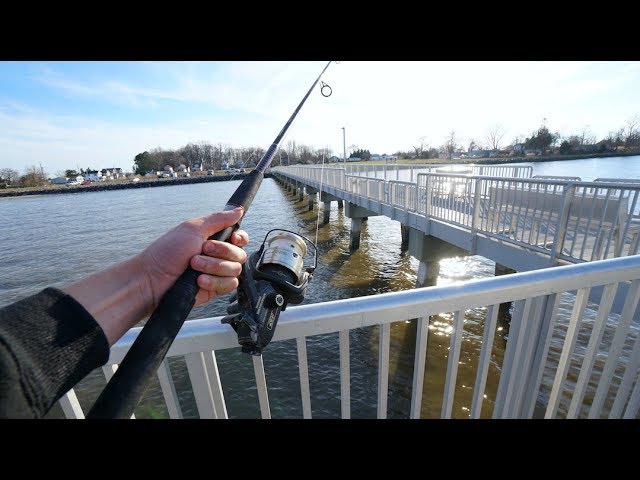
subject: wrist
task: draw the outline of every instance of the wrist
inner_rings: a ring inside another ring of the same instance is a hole
[[[124,333],[152,312],[154,307],[154,299],[150,283],[142,267],[140,256],[138,255],[111,266],[63,289],[85,307],[104,331],[110,345],[114,344]]]

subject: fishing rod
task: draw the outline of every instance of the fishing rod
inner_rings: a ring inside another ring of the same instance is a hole
[[[252,255],[243,267],[239,280],[243,288],[237,288],[237,302],[228,307],[231,315],[224,318],[238,333],[239,344],[243,345],[243,351],[257,355],[271,338],[279,312],[285,308],[287,299],[294,303],[299,302],[315,265],[302,272],[291,258],[297,259],[304,248],[292,232],[283,231],[270,239],[269,248],[265,250],[266,236],[259,253],[259,259]],[[130,418],[140,400],[150,380],[156,373],[175,338],[194,305],[198,290],[197,279],[200,273],[189,266],[162,298],[158,306],[142,329],[111,379],[89,412],[86,418]],[[285,134],[312,91],[331,63],[330,60],[320,73],[254,170],[247,175],[229,199],[224,211],[242,207],[245,216],[263,180],[265,171],[269,166]],[[210,236],[209,240],[228,241],[233,233],[241,225],[239,220],[235,225],[226,228]],[[326,97],[331,94],[331,88],[322,81],[321,94]],[[271,268],[260,269],[263,264]],[[293,251],[288,251],[290,245],[294,246]],[[257,282],[253,281],[256,274],[259,278]],[[297,276],[299,282],[293,284]],[[277,288],[270,290],[272,284]]]

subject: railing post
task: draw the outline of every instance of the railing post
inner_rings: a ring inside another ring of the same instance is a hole
[[[341,389],[341,417],[344,419],[350,419],[351,415],[350,406],[350,362],[349,339],[349,330],[340,330],[339,335],[340,375]]]
[[[555,266],[558,256],[561,254],[567,229],[569,214],[575,189],[575,184],[571,183],[563,187],[563,199],[560,212],[556,226],[553,247],[550,259],[550,266]]]
[[[429,316],[417,318],[417,323],[416,344],[414,362],[414,367],[410,413],[410,418],[415,419],[420,419],[423,391],[424,374],[425,370],[428,333]]]
[[[165,357],[165,359],[157,370],[158,377],[165,401],[170,418],[175,419],[182,418],[182,413],[174,383],[172,379],[168,361]]]
[[[473,215],[471,227],[471,232],[474,237],[477,232],[480,216],[481,204],[482,180],[476,177],[475,180],[474,198],[473,207]]]
[[[431,191],[432,187],[431,184],[431,174],[427,174],[426,178],[425,193],[426,191],[425,212],[425,216],[428,217],[431,215]]]
[[[67,419],[84,419],[85,417],[76,395],[74,390],[70,389],[64,396],[60,398],[59,402],[64,414]]]

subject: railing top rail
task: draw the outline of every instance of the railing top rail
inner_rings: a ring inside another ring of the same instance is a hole
[[[399,184],[411,186],[415,186],[416,184],[416,182],[405,181],[397,180],[387,180],[388,183],[393,184]]]
[[[590,187],[600,189],[610,188],[617,189],[627,189],[631,190],[640,189],[640,183],[630,183],[624,186],[620,183],[599,181],[586,181],[560,180],[537,178],[506,177],[490,176],[482,176],[462,174],[423,173],[419,173],[417,177],[426,177],[430,176],[435,177],[472,178],[474,179],[488,181],[497,181],[504,182],[506,181],[518,183],[535,183],[553,185],[574,185],[578,187]]]
[[[345,176],[347,177],[364,180],[370,181],[385,182],[385,178],[367,177],[358,175],[350,174],[346,174]]]
[[[622,178],[597,178],[592,181],[596,182],[617,183],[634,184],[640,184],[640,179]]]
[[[441,313],[574,290],[580,288],[616,283],[640,278],[640,254],[603,260],[516,273],[506,276],[470,280],[464,283],[441,286],[426,287],[403,291],[291,307],[281,314],[274,340],[285,340],[307,335],[334,333],[341,330],[411,319]],[[227,326],[220,324],[221,317],[186,321],[168,352],[168,356],[238,347],[236,333]],[[142,327],[136,327],[127,332],[112,348],[108,364],[119,363],[139,333]]]
[[[558,180],[577,181],[582,181],[581,177],[573,176],[565,176],[545,175],[534,175],[530,178],[535,179],[553,179]]]

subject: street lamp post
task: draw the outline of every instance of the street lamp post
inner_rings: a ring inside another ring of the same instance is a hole
[[[346,150],[345,133],[345,127],[342,127],[343,133],[343,160],[346,164]]]

